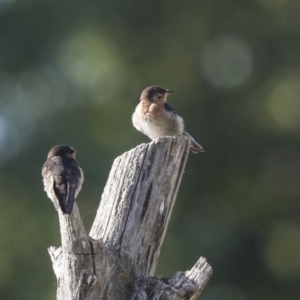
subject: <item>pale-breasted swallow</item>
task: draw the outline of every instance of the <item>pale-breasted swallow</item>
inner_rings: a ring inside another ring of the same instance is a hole
[[[57,211],[60,208],[64,214],[71,214],[75,199],[81,189],[84,178],[82,169],[78,165],[75,158],[76,151],[73,147],[66,145],[57,145],[50,150],[48,154],[47,159],[42,168],[42,172],[44,187],[48,197],[52,200]]]
[[[203,149],[185,129],[182,117],[178,116],[174,110],[166,101],[169,94],[173,92],[173,91],[167,89],[159,86],[150,86],[143,90],[140,97],[140,101],[135,110],[132,117],[133,126],[138,130],[146,135],[153,140],[165,136],[172,136],[183,135],[187,137],[191,140],[191,151],[194,153],[203,152]]]

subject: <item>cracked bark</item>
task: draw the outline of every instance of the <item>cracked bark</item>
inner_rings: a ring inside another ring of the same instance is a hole
[[[59,216],[62,246],[60,248],[50,247],[49,251],[57,281],[57,300],[77,299],[84,300],[104,299],[117,300],[142,300],[151,299],[156,300],[195,299],[199,296],[212,274],[212,269],[202,256],[191,270],[184,272],[178,272],[170,279],[154,276],[156,266],[162,244],[190,149],[190,141],[183,137],[165,137],[154,141],[149,144],[143,144],[131,150],[116,158],[114,162],[98,208],[97,214],[89,235],[85,232],[76,203],[70,215],[64,215],[59,211]]]

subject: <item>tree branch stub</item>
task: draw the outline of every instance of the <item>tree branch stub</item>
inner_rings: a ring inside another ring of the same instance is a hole
[[[141,145],[119,157],[115,160],[104,191],[94,224],[89,235],[96,239],[102,238],[107,248],[117,252],[131,279],[141,275],[150,276],[154,274],[160,249],[176,197],[177,192],[189,151],[190,143],[185,137],[180,138],[163,138],[148,144]]]
[[[202,257],[191,270],[186,272],[178,272],[170,279],[166,280],[160,277],[153,277],[162,244],[190,149],[190,141],[183,137],[164,137],[147,144],[140,145],[116,158],[114,162],[102,196],[99,208],[89,236],[84,229],[76,203],[70,215],[63,215],[59,210],[59,217],[61,232],[62,247],[57,249],[53,247],[48,248],[58,282],[57,299],[61,300],[78,299],[82,300],[105,299],[117,300],[138,299],[195,299],[203,289],[212,274],[212,269]],[[154,289],[149,296],[149,285]],[[169,293],[160,293],[161,288]]]

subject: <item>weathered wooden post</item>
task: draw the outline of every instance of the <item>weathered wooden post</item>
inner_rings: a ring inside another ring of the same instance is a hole
[[[49,251],[58,283],[57,292],[57,300],[107,300],[155,300],[196,299],[202,291],[212,274],[212,269],[202,256],[190,271],[178,272],[170,279],[162,278],[154,275],[161,247],[167,228],[190,148],[190,141],[183,136],[178,137],[164,137],[147,144],[142,144],[118,157],[114,161],[97,213],[96,217],[89,235],[84,230],[76,204],[70,216],[59,213],[62,247],[58,248],[50,247]]]

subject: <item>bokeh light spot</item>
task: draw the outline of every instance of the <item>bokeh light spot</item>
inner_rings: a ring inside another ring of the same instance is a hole
[[[204,76],[213,84],[218,87],[229,88],[235,87],[245,81],[251,75],[253,60],[251,51],[247,44],[238,39],[230,37],[222,37],[211,41],[204,49],[202,57],[202,68]]]
[[[2,116],[0,116],[0,165],[6,161],[11,158],[19,152],[21,148],[20,137],[19,133],[13,124]]]
[[[287,78],[273,82],[267,106],[268,111],[270,115],[277,125],[283,128],[288,129],[300,129],[300,97],[299,99],[300,91],[300,78]]]
[[[116,49],[110,41],[102,36],[97,32],[88,30],[74,34],[61,45],[59,56],[58,58],[62,73],[66,75],[67,80],[81,88],[88,89],[93,91],[95,100],[101,102],[105,102],[108,98],[109,90],[114,90],[119,82],[122,75],[119,57],[116,53]]]

